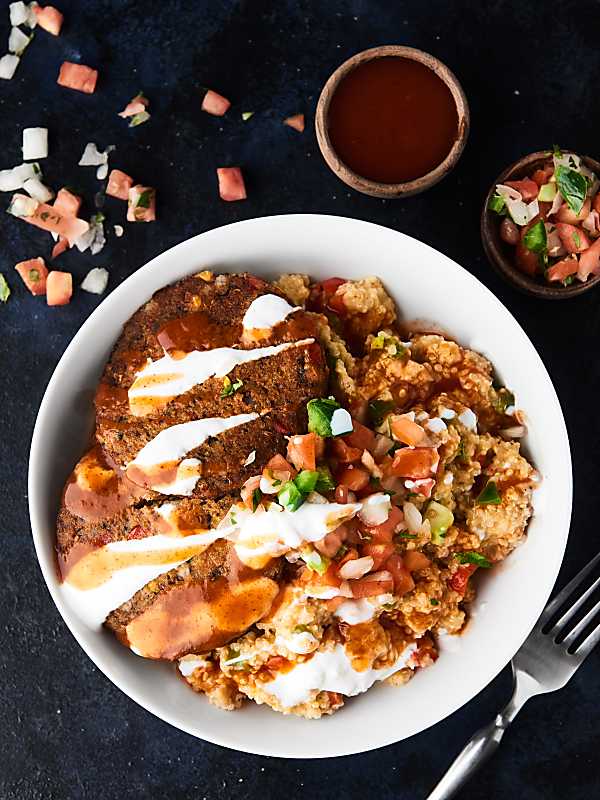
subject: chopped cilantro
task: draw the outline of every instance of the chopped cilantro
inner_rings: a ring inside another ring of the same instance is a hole
[[[318,478],[315,487],[315,491],[322,493],[334,490],[336,485],[328,466],[317,466]]]
[[[368,403],[368,412],[371,423],[376,427],[378,427],[382,424],[385,417],[394,407],[394,402],[385,400],[374,400]]]
[[[137,200],[136,207],[141,208],[149,208],[151,203],[152,198],[155,190],[149,188],[142,192]]]
[[[254,513],[260,504],[262,499],[262,493],[258,487],[253,491],[252,498],[252,507]]]
[[[294,633],[311,633],[309,626],[304,624],[299,624],[294,627],[293,632]]]
[[[484,568],[490,568],[492,565],[490,561],[482,555],[473,551],[468,551],[455,554],[458,560],[461,564],[472,564]]]
[[[399,538],[413,539],[417,539],[417,534],[411,534],[407,532],[398,532],[395,536]]]
[[[3,274],[0,272],[0,302],[6,303],[10,295],[11,291],[9,286]]]
[[[495,482],[493,481],[489,481],[476,499],[476,503],[479,505],[489,505],[487,504],[496,505],[501,504],[502,500]]]
[[[434,598],[430,598],[430,604],[434,606],[438,606],[440,601]]]
[[[575,275],[568,275],[562,282],[564,286],[568,286],[573,283],[575,279]]]
[[[498,390],[497,392],[492,394],[492,404],[497,412],[501,414],[505,413],[507,408],[514,405],[515,401],[515,397],[510,391],[503,387]]]
[[[38,270],[36,269],[30,269],[28,275],[31,282],[38,282],[40,279],[40,274]]]
[[[461,439],[457,448],[456,454],[454,459],[462,463],[466,463],[467,459],[465,444],[464,439]]]
[[[574,231],[572,237],[573,241],[578,249],[581,247],[581,238],[578,232]]]
[[[338,561],[342,559],[348,551],[349,548],[344,544],[342,543],[339,548],[334,557],[334,560]]]
[[[41,213],[40,216],[43,221],[47,221],[47,220],[50,216],[50,212],[45,211]]]

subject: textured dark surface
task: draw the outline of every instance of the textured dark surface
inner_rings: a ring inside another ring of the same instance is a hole
[[[575,501],[572,532],[560,578],[563,583],[597,550],[597,455],[600,443],[597,401],[600,391],[598,352],[600,290],[564,303],[549,304],[517,295],[492,273],[482,254],[478,230],[479,207],[490,180],[518,156],[556,142],[597,157],[600,116],[596,87],[600,64],[597,34],[600,6],[591,0],[558,3],[386,2],[382,0],[246,2],[56,0],[67,20],[59,40],[40,31],[11,83],[0,81],[0,137],[3,168],[20,162],[20,131],[25,125],[49,126],[51,155],[43,169],[50,185],[81,185],[90,199],[97,188],[93,170],[75,166],[87,140],[119,146],[111,162],[158,188],[160,222],[131,227],[96,257],[71,253],[62,262],[79,280],[93,263],[111,268],[110,289],[153,256],[196,233],[240,219],[285,212],[333,213],[375,221],[420,238],[458,261],[498,294],[526,329],[550,370],[566,415],[574,456]],[[7,800],[47,798],[263,798],[423,798],[469,734],[493,716],[510,691],[508,669],[472,702],[430,731],[379,752],[323,762],[289,762],[238,754],[193,739],[150,716],[111,685],[78,647],[52,604],[36,563],[28,524],[26,476],[28,448],[36,411],[50,374],[72,336],[99,301],[79,291],[69,307],[54,310],[28,295],[11,268],[16,261],[49,253],[48,237],[2,213],[0,217],[0,266],[14,290],[8,304],[0,309],[0,385],[3,428],[0,451],[3,523],[0,580],[0,797]],[[420,46],[447,62],[463,82],[472,110],[472,135],[457,171],[432,191],[404,202],[386,203],[349,193],[328,170],[319,156],[312,127],[315,103],[324,80],[343,59],[362,49],[387,42]],[[497,756],[461,794],[461,798],[497,800],[517,794],[525,800],[597,798],[600,684],[600,649],[562,692],[532,701],[519,717]],[[60,88],[53,82],[63,59],[78,60],[101,69],[98,91],[90,97]],[[250,197],[245,203],[221,204],[216,195],[215,166],[242,164]],[[152,122],[131,131],[115,114],[140,87],[151,97]],[[214,86],[235,103],[227,117],[218,120],[199,112],[198,86]],[[282,117],[301,111],[307,114],[308,127],[303,136],[280,125]],[[110,224],[122,222],[123,207],[115,200],[106,205]],[[0,39],[8,35],[7,15],[1,13]],[[239,113],[248,110],[257,114],[244,125]]]

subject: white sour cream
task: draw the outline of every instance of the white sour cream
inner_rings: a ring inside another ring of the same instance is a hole
[[[269,329],[284,321],[289,315],[296,311],[301,310],[300,307],[292,307],[285,299],[273,294],[265,294],[257,298],[251,303],[244,316],[242,324],[245,330],[260,329]]]
[[[402,653],[394,665],[383,669],[369,669],[359,672],[354,669],[343,646],[337,645],[332,651],[318,652],[310,659],[295,666],[291,671],[277,675],[273,681],[262,684],[264,691],[276,697],[284,708],[290,708],[310,700],[313,690],[335,692],[348,696],[354,696],[366,691],[377,681],[384,680],[405,666],[415,667],[410,658],[416,649],[416,643],[411,643]]]
[[[314,339],[306,339],[274,346],[246,350],[224,347],[201,351],[195,350],[180,358],[172,358],[169,354],[155,361],[151,361],[141,370],[137,372],[133,383],[128,392],[130,409],[133,414],[143,415],[148,407],[150,398],[172,398],[190,391],[194,386],[202,384],[212,377],[224,377],[233,370],[236,366],[274,356],[291,348],[314,343]]]
[[[458,421],[462,424],[468,429],[473,431],[477,431],[477,417],[472,410],[467,408],[462,412],[458,416]]]
[[[363,623],[372,620],[375,613],[375,609],[374,605],[364,598],[359,599],[350,599],[341,604],[334,612],[334,616],[338,618],[342,621],[350,625],[354,625]]]
[[[207,439],[221,434],[228,430],[255,420],[259,415],[255,413],[235,415],[227,418],[209,418],[191,421],[172,426],[163,430],[143,448],[126,467],[136,466],[145,473],[166,463],[178,462],[189,452],[201,446]],[[186,459],[180,463],[176,479],[168,484],[152,484],[151,488],[160,493],[187,496],[191,495],[198,479],[200,462],[196,459]]]

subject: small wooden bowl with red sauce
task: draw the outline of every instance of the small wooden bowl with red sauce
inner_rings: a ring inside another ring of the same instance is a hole
[[[431,187],[447,175],[456,164],[464,148],[469,130],[469,109],[462,87],[449,68],[432,55],[410,47],[390,45],[373,48],[357,54],[342,64],[331,76],[323,88],[316,110],[316,132],[319,146],[327,164],[338,177],[352,188],[370,196],[393,199],[413,195]]]
[[[508,181],[520,180],[529,176],[537,169],[541,169],[549,156],[548,151],[538,151],[521,158],[503,171],[493,183],[485,199],[481,216],[481,235],[483,247],[489,261],[496,271],[514,287],[522,292],[539,298],[557,300],[568,299],[579,295],[600,284],[600,275],[590,277],[585,283],[575,282],[569,286],[549,284],[542,276],[533,277],[520,270],[516,264],[514,248],[503,241],[500,234],[501,218],[487,207],[499,184],[504,184]],[[600,176],[600,162],[590,157],[581,156],[582,163],[595,173]],[[564,148],[564,152],[577,152],[576,150],[570,151]]]

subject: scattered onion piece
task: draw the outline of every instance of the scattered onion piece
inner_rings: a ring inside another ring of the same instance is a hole
[[[31,197],[42,203],[46,203],[54,198],[54,193],[50,188],[46,186],[36,177],[33,177],[28,179],[24,182],[23,187]]]
[[[46,287],[47,304],[50,306],[65,305],[70,302],[72,295],[72,274],[59,271],[50,271],[47,277]]]
[[[41,171],[37,163],[28,164],[24,163],[19,166],[16,166],[11,169],[0,171],[0,191],[4,192],[11,191],[15,191],[22,188],[26,180],[33,177],[40,177]]]
[[[33,8],[33,11],[36,17],[38,25],[43,29],[55,36],[59,35],[64,19],[63,14],[54,7],[50,6],[41,7],[36,4]]]
[[[46,294],[46,284],[48,271],[43,258],[40,257],[31,259],[16,264],[14,267],[33,296]]]
[[[209,89],[204,96],[201,107],[202,110],[214,116],[223,116],[229,108],[231,104],[229,100],[216,92]]]
[[[123,226],[119,225],[114,225],[114,230],[115,236],[119,238],[123,236],[124,232],[124,230]]]
[[[0,57],[0,79],[10,80],[14,75],[20,61],[19,56],[10,53]]]
[[[8,46],[9,52],[20,57],[31,41],[32,37],[26,35],[17,27],[13,27],[10,32]]]
[[[48,154],[48,128],[36,127],[34,128],[27,128],[23,129],[22,138],[22,145],[23,159],[26,161],[37,159],[46,158]]]
[[[90,270],[84,279],[80,287],[85,291],[96,294],[102,294],[105,290],[107,286],[109,274],[105,268],[96,267]]]
[[[27,24],[28,18],[28,12],[27,7],[24,2],[12,2],[9,6],[10,22],[12,26],[17,26],[23,24]]]
[[[297,114],[284,119],[283,124],[288,126],[299,132],[304,132],[305,126],[305,119],[304,114]]]
[[[65,61],[61,66],[57,82],[61,86],[85,93],[92,94],[95,90],[98,77],[98,71],[85,65]]]
[[[219,194],[222,200],[230,202],[234,201],[243,200],[247,197],[243,176],[240,167],[217,168],[217,172],[219,187]]]
[[[243,121],[245,122],[250,120],[254,114],[256,112],[250,111],[252,112],[242,112],[241,116]]]

